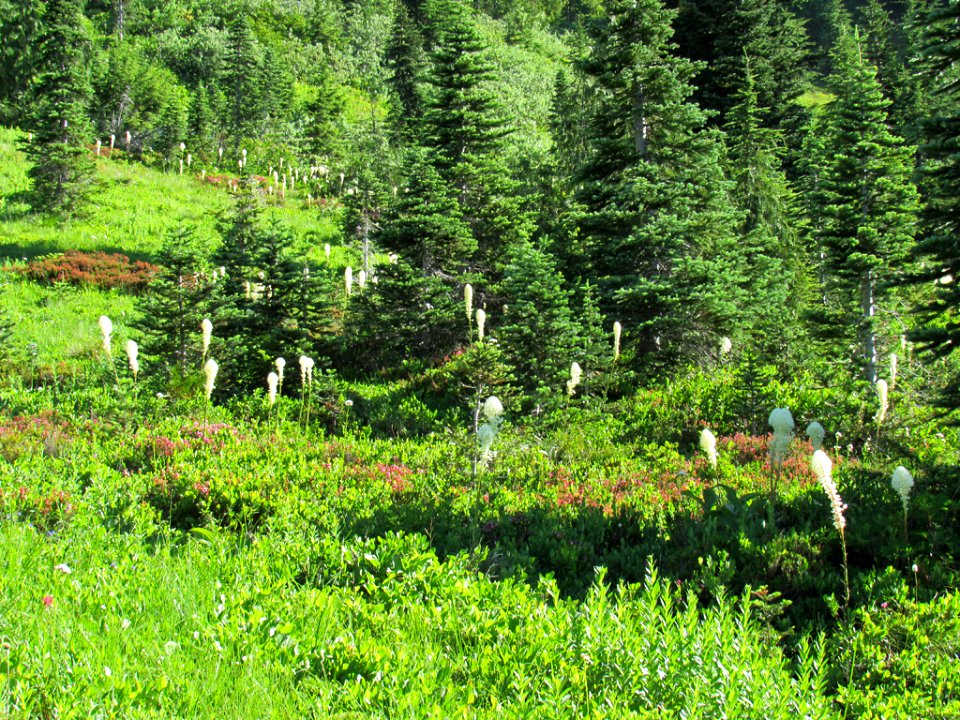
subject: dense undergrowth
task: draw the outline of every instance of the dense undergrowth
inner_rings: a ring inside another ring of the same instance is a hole
[[[199,363],[176,389],[145,360],[135,383],[119,348],[139,332],[142,298],[85,279],[31,278],[26,268],[77,264],[51,250],[114,250],[149,261],[157,247],[118,230],[138,213],[168,225],[195,202],[207,218],[224,196],[187,179],[110,161],[100,171],[130,179],[102,192],[145,184],[151,197],[168,196],[179,212],[116,201],[58,227],[23,214],[12,199],[3,208],[3,253],[14,258],[0,273],[0,621],[0,715],[7,717],[406,717],[617,718],[956,717],[960,711],[960,565],[960,484],[957,434],[928,408],[933,367],[905,352],[881,423],[874,390],[820,366],[784,373],[734,355],[708,368],[690,367],[630,391],[590,376],[579,393],[528,412],[518,389],[501,386],[505,414],[487,463],[479,462],[467,353],[366,378],[328,368],[305,393],[293,372],[274,406],[263,392],[205,394]],[[821,423],[847,517],[843,543],[809,461],[813,448],[802,429],[813,419]],[[798,427],[782,467],[771,467],[768,416],[776,408],[790,407]],[[316,253],[324,216],[291,205],[268,211],[290,214],[299,241]],[[916,477],[906,512],[890,478],[900,464]],[[112,316],[114,357],[105,357],[96,319]],[[717,434],[717,466],[697,448],[705,427]],[[334,261],[354,251],[334,247]]]
[[[605,408],[572,407],[536,422],[505,425],[489,468],[471,474],[472,437],[453,409],[422,422],[431,430],[413,437],[389,437],[387,412],[348,383],[333,386],[331,404],[304,428],[297,398],[282,398],[271,411],[262,395],[218,407],[154,396],[124,377],[116,388],[101,359],[67,382],[15,383],[0,394],[0,530],[4,547],[0,621],[5,712],[12,716],[279,716],[452,717],[650,717],[685,712],[691,717],[867,716],[949,717],[958,710],[956,606],[958,502],[954,436],[896,424],[830,450],[847,510],[851,603],[844,608],[843,569],[828,502],[809,468],[810,443],[795,439],[773,496],[767,436],[733,432],[719,437],[719,465],[714,469],[671,419],[682,408],[720,428],[722,410],[690,399],[717,395],[730,379],[695,373],[665,388]],[[917,475],[905,537],[900,499],[890,487],[889,472],[899,462],[909,462]]]

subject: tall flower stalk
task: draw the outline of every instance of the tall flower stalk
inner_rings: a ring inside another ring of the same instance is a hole
[[[219,367],[217,362],[211,358],[206,361],[203,368],[205,377],[204,393],[206,401],[204,407],[204,425],[207,425],[207,414],[215,384],[215,382]]]
[[[911,491],[914,486],[914,480],[911,473],[903,466],[898,466],[892,474],[891,485],[894,490],[900,497],[903,509],[903,525],[904,539],[906,542],[908,535],[908,512],[909,498]]]
[[[474,429],[476,441],[472,471],[475,479],[479,466],[488,464],[492,456],[491,447],[500,427],[504,410],[502,403],[496,396],[490,396],[482,404],[478,403],[474,417]],[[479,422],[481,414],[485,421],[482,425]]]
[[[285,359],[282,357],[278,357],[275,361],[275,365],[277,373],[278,379],[278,386],[277,390],[278,394],[282,393],[282,388],[284,377],[284,370],[286,363]]]
[[[774,431],[769,450],[771,465],[773,469],[773,479],[771,487],[771,498],[776,495],[777,487],[782,471],[782,466],[789,454],[790,446],[794,436],[793,432],[795,425],[793,417],[789,409],[785,408],[776,408],[771,412],[768,422]]]
[[[879,429],[880,425],[884,422],[889,408],[888,401],[889,388],[887,381],[883,379],[876,380],[875,388],[878,400],[878,410],[875,416],[875,420]]]
[[[473,308],[473,288],[471,284],[467,283],[464,287],[464,298],[465,310],[468,323],[468,342],[472,341],[472,330]]]
[[[700,440],[700,447],[706,455],[714,471],[716,471],[718,459],[717,450],[717,441],[715,436],[709,428],[705,428],[701,431]]]
[[[140,369],[138,355],[138,344],[132,339],[126,342],[125,348],[128,360],[128,363],[133,376],[134,383],[137,382],[139,370]]]
[[[119,379],[112,355],[112,337],[113,327],[112,322],[108,316],[103,315],[98,318],[98,325],[100,330],[103,347],[109,364],[113,373],[116,386],[119,388]]]
[[[847,507],[840,496],[832,476],[832,462],[823,450],[817,450],[814,454],[812,460],[812,468],[831,505],[831,511],[834,526],[838,532],[841,540],[843,559],[845,594],[845,607],[849,607],[850,597],[850,590],[846,543],[845,542],[845,528],[846,524],[844,512]]]
[[[478,337],[478,342],[482,343],[484,338],[486,315],[485,311],[482,309],[477,309],[476,312],[477,329]]]
[[[212,323],[208,318],[204,318],[201,323],[202,339],[202,354],[201,365],[204,365],[211,342],[213,327]]]
[[[301,373],[301,418],[305,427],[309,424],[310,406],[312,396],[313,370],[315,363],[312,358],[305,356],[300,356],[299,362]]]
[[[582,375],[582,369],[576,361],[571,364],[570,374],[570,378],[568,379],[566,384],[568,397],[572,397],[575,393],[575,389],[580,383]]]
[[[613,359],[615,363],[618,360],[620,356],[622,331],[622,326],[619,321],[615,321],[613,325],[614,346],[613,347]]]

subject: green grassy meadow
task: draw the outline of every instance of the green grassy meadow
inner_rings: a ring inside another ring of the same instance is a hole
[[[242,396],[204,395],[199,366],[197,392],[176,394],[152,379],[148,362],[135,381],[123,350],[125,340],[139,337],[142,295],[26,280],[17,270],[28,259],[72,249],[115,251],[151,261],[166,233],[183,222],[214,243],[217,213],[230,204],[226,190],[117,160],[100,160],[98,189],[87,212],[63,223],[30,216],[16,196],[26,183],[15,131],[0,131],[0,280],[0,307],[10,326],[0,392],[0,718],[960,718],[960,445],[957,433],[921,406],[926,370],[919,359],[904,356],[887,419],[876,421],[875,398],[820,385],[803,376],[788,384],[729,365],[699,369],[610,402],[576,396],[543,416],[520,415],[508,403],[488,461],[478,463],[471,406],[446,385],[442,369],[392,380],[350,378],[331,367],[306,388],[291,360],[286,385],[274,405],[264,389]],[[314,251],[338,240],[336,221],[292,199],[268,211]],[[803,428],[820,420],[847,522],[842,536],[809,460],[814,450]],[[774,407],[789,407],[797,421],[782,464],[771,467],[767,418]],[[890,483],[896,466],[908,466],[916,480],[906,507]],[[106,354],[97,321],[104,314],[114,321],[110,356]],[[715,464],[699,446],[707,426],[717,434]],[[336,247],[335,264],[357,249]]]

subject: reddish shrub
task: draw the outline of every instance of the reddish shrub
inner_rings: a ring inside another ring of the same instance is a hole
[[[87,285],[103,288],[115,288],[136,292],[144,290],[158,270],[157,266],[143,261],[131,261],[127,256],[115,253],[71,251],[65,253],[36,259],[17,269],[19,273],[35,281],[54,283],[67,283],[75,285]]]

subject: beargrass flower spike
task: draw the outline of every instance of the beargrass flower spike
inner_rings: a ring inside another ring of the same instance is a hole
[[[136,382],[139,370],[138,351],[138,344],[133,340],[128,340],[125,345],[125,348],[130,368],[134,378],[134,382]]]
[[[806,433],[811,442],[814,451],[821,449],[825,435],[825,430],[821,424],[817,421],[813,421],[806,427]]]
[[[843,554],[844,577],[846,596],[846,605],[849,605],[850,597],[850,591],[846,544],[845,539],[845,528],[846,524],[844,512],[847,507],[842,501],[832,476],[832,462],[823,450],[817,450],[813,455],[811,466],[819,482],[830,502],[833,524],[840,536]]]
[[[777,466],[782,465],[789,452],[789,447],[793,438],[794,420],[789,409],[785,408],[776,408],[771,413],[768,420],[769,425],[773,428],[773,438],[770,448],[771,461]]]
[[[706,455],[712,467],[716,470],[717,464],[717,441],[715,436],[709,428],[705,428],[701,431],[700,440],[700,447]]]
[[[352,293],[353,277],[353,272],[352,267],[348,266],[345,270],[344,275],[345,288],[346,296],[350,297]]]
[[[98,324],[102,337],[103,346],[108,357],[112,357],[111,343],[111,339],[113,328],[112,322],[108,316],[102,315],[98,320]]]
[[[914,480],[911,473],[903,466],[898,466],[894,471],[892,475],[891,486],[897,492],[901,499],[905,512],[909,502],[909,496],[914,484]]]
[[[201,323],[202,337],[202,352],[204,357],[205,357],[209,349],[212,336],[213,326],[209,318],[204,318]]]
[[[875,389],[878,397],[879,407],[875,419],[878,425],[884,421],[888,410],[888,383],[882,379],[876,380]]]
[[[276,401],[279,379],[277,373],[271,371],[267,376],[268,398],[269,405],[272,407]]]
[[[468,322],[472,320],[473,312],[473,290],[472,285],[468,283],[464,287],[464,295],[465,309],[468,321]]]
[[[477,309],[476,314],[478,341],[483,342],[485,326],[486,316],[486,312],[482,309]]]
[[[904,539],[907,540],[907,525],[909,498],[911,491],[914,486],[914,480],[910,472],[903,466],[898,466],[893,472],[891,480],[891,486],[900,497],[903,508],[903,521]]]
[[[847,506],[842,501],[832,476],[832,462],[823,450],[819,450],[814,453],[811,465],[819,483],[830,501],[834,527],[839,531],[843,531],[846,524],[845,518],[843,513]]]
[[[493,421],[499,418],[503,414],[504,410],[502,403],[496,396],[491,396],[484,402],[482,411],[485,418],[489,421]]]
[[[582,374],[582,370],[577,362],[573,362],[571,365],[570,374],[570,378],[567,382],[567,390],[568,396],[573,396],[575,393],[575,389],[580,383]]]
[[[219,368],[217,362],[212,358],[207,360],[204,365],[205,385],[205,394],[208,401],[210,400],[215,385],[215,381]]]
[[[613,357],[614,361],[619,359],[621,346],[622,326],[619,321],[615,321],[613,325],[614,343],[614,353]]]

